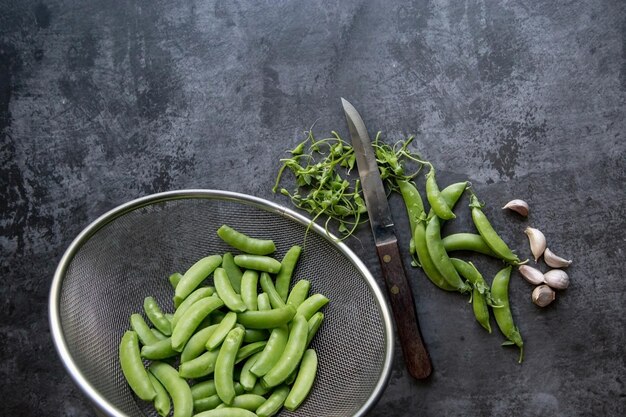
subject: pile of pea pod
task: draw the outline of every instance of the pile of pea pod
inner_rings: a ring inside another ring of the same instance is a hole
[[[431,282],[442,290],[471,294],[472,307],[476,320],[491,334],[489,306],[491,307],[498,327],[507,340],[502,345],[516,345],[520,348],[519,363],[523,361],[523,341],[520,333],[514,322],[509,304],[508,289],[512,266],[522,264],[519,258],[499,236],[482,210],[483,205],[469,187],[467,182],[454,183],[440,191],[435,176],[435,171],[431,164],[426,162],[430,169],[426,176],[425,188],[427,200],[431,208],[426,213],[422,198],[414,183],[406,178],[398,177],[394,179],[405,203],[412,232],[410,251],[415,258],[414,264],[420,267]],[[478,233],[457,233],[441,238],[441,228],[444,222],[456,218],[453,210],[456,204],[467,189],[471,194],[469,205],[473,222]],[[473,264],[450,256],[451,251],[472,251],[500,259],[508,264],[496,274],[490,287],[481,274]]]
[[[310,282],[302,279],[291,285],[293,272],[302,251],[300,246],[293,246],[280,262],[270,256],[275,250],[274,241],[253,238],[224,225],[216,232],[225,242],[243,253],[235,255],[228,253],[208,256],[197,261],[183,274],[175,273],[168,277],[174,291],[174,314],[164,313],[153,297],[149,296],[144,299],[144,312],[152,327],[137,313],[130,316],[131,330],[126,331],[121,340],[119,354],[121,369],[132,391],[142,400],[152,402],[159,415],[168,416],[173,408],[173,417],[268,417],[276,414],[284,407],[291,411],[297,409],[309,394],[315,380],[318,364],[317,352],[309,346],[325,316],[319,310],[330,301],[322,294],[309,295]],[[206,281],[212,274],[213,286],[206,285]]]

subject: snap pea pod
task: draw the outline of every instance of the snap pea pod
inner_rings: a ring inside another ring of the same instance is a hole
[[[221,267],[225,270],[233,288],[235,292],[240,293],[241,287],[241,282],[243,275],[243,273],[239,267],[235,264],[234,260],[234,256],[229,251],[223,255],[222,263]]]
[[[191,266],[185,273],[176,287],[174,298],[174,304],[176,308],[183,302],[185,298],[193,292],[222,262],[222,257],[219,255],[212,255],[201,259]]]
[[[233,408],[239,408],[251,411],[256,411],[266,400],[264,397],[256,394],[242,394],[235,396],[230,407]],[[218,406],[217,405],[216,409],[223,409],[227,407],[225,404],[222,404]]]
[[[254,238],[236,230],[226,225],[222,225],[217,231],[218,236],[228,244],[233,247],[249,254],[258,255],[267,255],[273,253],[276,249],[274,242],[271,240]]]
[[[228,333],[234,328],[237,321],[237,315],[235,312],[229,311],[222,320],[217,326],[215,330],[207,340],[205,346],[207,350],[212,350],[218,347],[222,342]]]
[[[236,395],[235,390],[233,376],[236,357],[237,353],[242,342],[245,331],[238,327],[236,327],[229,332],[220,348],[215,367],[214,375],[216,391],[223,403],[230,405]]]
[[[518,346],[520,350],[520,354],[518,362],[521,363],[523,359],[523,341],[519,329],[515,326],[509,302],[508,289],[512,266],[508,266],[497,273],[492,282],[491,288],[491,292],[494,302],[502,307],[493,310],[497,325],[504,336],[508,339],[503,345],[514,345]]]
[[[240,295],[235,292],[226,272],[223,268],[217,268],[214,273],[214,283],[217,294],[222,299],[224,303],[231,311],[242,312],[246,310],[246,305],[243,301]]]
[[[272,308],[267,294],[263,292],[264,293],[259,293],[257,297],[257,301],[258,311],[264,311],[271,310]]]
[[[257,376],[251,372],[251,369],[258,359],[261,356],[262,352],[257,352],[248,358],[244,363],[241,370],[239,380],[244,389],[248,391],[252,390],[257,381]]]
[[[415,245],[415,249],[419,262],[424,273],[431,282],[441,289],[448,291],[454,291],[455,287],[448,283],[444,277],[436,267],[429,253],[426,241],[426,227],[424,223],[420,221],[415,227],[413,235],[413,240]]]
[[[174,412],[172,417],[191,417],[193,413],[193,400],[190,387],[186,381],[178,375],[178,373],[174,368],[167,364],[162,362],[153,361],[149,368],[150,372],[157,378],[167,391],[172,399]]]
[[[442,190],[440,194],[444,201],[448,206],[452,210],[453,209],[467,187],[468,183],[469,182],[465,181],[451,184]],[[436,215],[435,211],[431,208],[428,213],[426,220],[429,221],[432,217]],[[440,219],[440,223],[443,225],[445,223],[445,219]]]
[[[258,310],[258,297],[257,290],[259,275],[257,271],[251,270],[246,270],[243,274],[241,279],[240,292],[242,300],[246,306],[247,310]]]
[[[313,385],[316,376],[318,365],[318,359],[315,350],[311,349],[307,349],[304,353],[302,359],[296,379],[288,395],[285,400],[284,405],[287,410],[293,411],[300,406],[300,405],[308,395]]]
[[[168,338],[168,337],[161,333],[161,332],[154,328],[152,328],[150,329],[153,334],[158,340],[162,340]]]
[[[260,277],[260,284],[263,291],[268,295],[270,303],[273,308],[277,308],[284,307],[286,304],[278,293],[274,285],[270,276],[267,272],[261,272]]]
[[[243,341],[245,343],[249,343],[267,340],[269,336],[268,332],[266,330],[260,329],[245,329],[245,333]]]
[[[310,281],[303,279],[296,282],[292,288],[287,299],[287,304],[295,307],[296,308],[307,298],[311,285]]]
[[[238,313],[238,322],[247,328],[256,329],[271,329],[288,323],[294,317],[296,310],[293,306],[289,305],[284,307],[275,309],[260,311],[246,311],[242,313]]]
[[[215,371],[215,367],[219,350],[208,351],[193,359],[180,364],[178,372],[181,377],[186,378],[200,378],[209,375]]]
[[[192,397],[194,400],[211,396],[216,394],[215,385],[215,381],[211,379],[194,384],[191,388]]]
[[[146,314],[148,318],[157,329],[162,333],[167,336],[171,336],[171,324],[156,301],[152,296],[147,296],[149,297],[145,297],[143,306]]]
[[[298,306],[297,310],[297,314],[301,315],[308,321],[316,312],[327,304],[328,304],[329,300],[327,297],[322,294],[317,293],[312,295],[305,300]]]
[[[171,338],[167,338],[151,344],[149,345],[144,345],[141,349],[141,357],[152,360],[159,360],[169,358],[175,356],[179,353],[172,348]]]
[[[193,401],[193,405],[194,413],[200,413],[198,414],[194,414],[195,417],[202,415],[202,412],[214,409],[221,404],[223,403],[217,394],[212,395],[207,397],[195,399]]]
[[[242,268],[255,270],[275,274],[279,272],[282,266],[280,262],[275,259],[268,256],[242,254],[234,256],[234,260],[237,265]]]
[[[322,323],[325,315],[321,312],[316,312],[308,321],[308,330],[306,347],[307,349]]]
[[[260,355],[250,370],[252,373],[258,377],[265,375],[278,361],[286,346],[289,335],[289,331],[287,325],[283,325],[273,329],[268,340],[268,341]]]
[[[285,385],[281,385],[274,390],[270,396],[256,411],[256,415],[259,417],[270,417],[278,413],[282,407],[290,391],[289,387]]]
[[[297,245],[293,245],[286,253],[281,262],[281,267],[275,279],[275,286],[276,290],[283,302],[287,302],[287,297],[289,293],[289,288],[292,280],[292,276],[302,251],[301,247]]]
[[[473,222],[480,235],[491,249],[495,253],[501,258],[512,264],[519,265],[523,263],[519,258],[508,246],[497,233],[493,228],[488,219],[482,210],[483,205],[479,201],[476,195],[472,194],[470,198],[470,205]]]
[[[419,219],[424,213],[424,207],[422,198],[418,190],[412,182],[408,180],[396,179],[396,183],[399,189],[406,207],[410,228],[411,231],[413,231]]]
[[[449,285],[459,292],[464,293],[471,291],[471,286],[462,280],[449,258],[443,246],[440,233],[440,225],[438,216],[433,216],[428,222],[426,229],[426,243],[430,257],[434,265]]]
[[[203,298],[206,298],[214,294],[214,289],[211,287],[201,287],[192,292],[176,309],[171,322],[172,330],[176,327],[176,325],[184,313],[197,301]]]
[[[472,294],[472,306],[475,317],[478,323],[491,334],[490,317],[488,307],[488,297],[491,299],[490,290],[480,273],[471,262],[466,262],[456,258],[450,258],[454,266],[461,275],[469,281],[473,285]]]
[[[300,362],[306,346],[308,331],[308,323],[306,318],[302,314],[297,314],[294,318],[286,345],[279,359],[276,363],[262,378],[263,383],[269,387],[273,387],[282,383],[297,367]]]
[[[241,346],[237,353],[235,360],[235,364],[239,363],[251,356],[262,351],[266,345],[268,341],[258,341]]]
[[[136,332],[139,340],[144,345],[148,345],[156,342],[160,339],[154,334],[141,315],[137,313],[135,313],[130,316],[130,323],[132,330]]]
[[[171,407],[171,402],[169,396],[166,391],[162,384],[156,378],[152,373],[148,372],[148,376],[157,394],[153,402],[155,408],[160,416],[165,417],[169,415]]]
[[[184,276],[180,273],[178,272],[174,272],[176,273],[171,274],[168,279],[173,289],[175,290],[176,287],[182,278]]]
[[[457,218],[450,207],[442,196],[436,181],[434,169],[431,164],[428,174],[426,176],[426,192],[427,198],[432,209],[439,218],[446,220]]]
[[[181,364],[187,362],[196,358],[204,352],[206,351],[206,344],[208,340],[219,325],[211,325],[196,332],[188,341],[182,351],[180,359]]]
[[[133,392],[141,399],[145,401],[152,401],[156,398],[157,394],[144,367],[140,354],[138,337],[136,332],[130,330],[125,332],[121,340],[119,348],[119,359],[123,374]]]
[[[498,257],[491,249],[479,234],[467,233],[456,233],[447,236],[442,239],[445,250],[449,253],[455,251],[472,251],[496,258]]]
[[[257,414],[251,411],[242,408],[228,407],[222,408],[216,408],[211,410],[205,411],[195,415],[194,417],[257,417]]]
[[[180,352],[203,320],[206,317],[214,310],[221,307],[224,303],[220,298],[214,297],[209,297],[205,298],[202,298],[189,307],[185,313],[182,316],[172,332],[171,341],[173,349]]]

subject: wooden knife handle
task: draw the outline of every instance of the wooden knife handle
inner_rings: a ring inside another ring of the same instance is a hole
[[[410,374],[417,379],[425,379],[431,374],[432,368],[429,356],[422,339],[417,318],[412,291],[407,280],[399,250],[397,240],[377,244],[377,251],[385,280],[391,305],[406,365]]]

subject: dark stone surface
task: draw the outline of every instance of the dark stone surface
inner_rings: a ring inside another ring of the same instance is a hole
[[[514,275],[510,289],[513,311],[526,342],[526,361],[518,366],[516,351],[499,347],[502,338],[497,329],[490,335],[478,328],[463,297],[438,291],[416,270],[409,271],[424,335],[436,370],[426,383],[409,379],[398,348],[390,384],[370,416],[618,416],[626,414],[625,291],[623,272],[626,189],[626,3],[617,0],[529,1],[403,1],[363,0],[332,1],[56,0],[1,0],[0,5],[0,297],[0,367],[1,415],[92,416],[93,410],[66,373],[51,343],[47,318],[48,291],[56,264],[73,238],[95,217],[123,202],[154,192],[187,188],[216,188],[248,193],[283,204],[289,201],[270,192],[283,150],[294,146],[313,123],[319,136],[334,130],[347,134],[339,97],[347,97],[361,112],[371,132],[381,130],[390,141],[415,133],[414,148],[436,164],[441,184],[468,178],[488,206],[485,210],[505,239],[523,255],[530,255],[523,229],[530,224],[544,231],[553,250],[575,259],[569,271],[573,284],[543,311],[530,304],[531,286]],[[371,237],[366,227],[349,244],[379,278],[380,274]],[[527,221],[498,209],[511,198],[526,198],[533,211]],[[391,199],[401,242],[405,248],[409,237],[402,205]],[[471,225],[465,209],[447,230],[469,230]],[[493,275],[499,264],[477,258],[487,278]]]

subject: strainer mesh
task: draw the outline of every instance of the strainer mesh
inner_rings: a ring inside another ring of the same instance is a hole
[[[118,361],[118,344],[123,332],[129,328],[129,315],[142,312],[143,298],[153,295],[165,311],[173,312],[172,293],[167,277],[175,271],[183,272],[199,258],[216,253],[237,252],[223,243],[216,235],[215,230],[224,223],[253,236],[273,238],[277,245],[276,257],[280,259],[293,244],[303,245],[306,227],[290,218],[256,205],[231,199],[207,198],[186,198],[166,200],[130,211],[118,217],[97,231],[75,254],[63,278],[59,307],[62,331],[74,362],[92,386],[113,405],[130,416],[158,415],[135,397],[125,383]],[[349,416],[354,414],[371,395],[380,378],[385,358],[385,326],[378,301],[360,272],[346,256],[323,236],[310,232],[307,236],[306,245],[294,275],[295,279],[309,279],[312,284],[311,291],[325,294],[332,301],[324,308],[325,320],[312,345],[320,356],[318,376],[311,395],[296,412],[282,411],[281,416]]]

